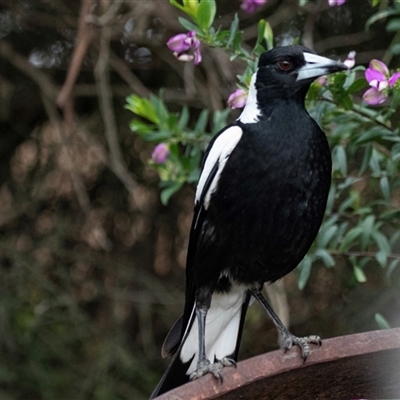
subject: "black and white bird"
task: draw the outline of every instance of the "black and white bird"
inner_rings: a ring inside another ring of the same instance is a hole
[[[317,234],[323,218],[331,179],[331,155],[325,134],[305,110],[304,101],[310,85],[316,77],[348,69],[344,64],[318,55],[306,47],[295,45],[275,48],[262,54],[252,79],[245,108],[237,120],[223,129],[213,138],[206,151],[196,192],[194,215],[191,229],[187,259],[187,281],[184,313],[169,332],[162,349],[163,356],[173,356],[171,363],[152,395],[153,398],[186,382],[210,373],[222,380],[222,367],[236,364],[246,311],[252,296],[259,301],[271,317],[278,329],[282,348],[289,349],[294,345],[300,346],[304,360],[309,354],[309,343],[321,344],[318,336],[299,338],[291,334],[279,319],[261,293],[264,282],[272,283],[293,270],[306,254]]]

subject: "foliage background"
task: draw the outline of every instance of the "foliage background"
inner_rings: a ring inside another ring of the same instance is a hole
[[[177,61],[164,44],[172,36],[184,30],[177,20],[184,15],[165,0],[156,1],[0,0],[0,393],[0,399],[145,399],[149,394],[168,363],[160,358],[160,347],[166,333],[183,308],[185,256],[193,202],[194,183],[185,183],[164,207],[160,199],[159,176],[164,170],[152,168],[148,161],[155,144],[128,129],[134,115],[124,107],[126,95],[161,95],[170,113],[180,114],[184,105],[188,111],[187,125],[193,132],[204,108],[221,118],[214,124],[205,120],[205,131],[210,132],[225,120],[237,118],[237,112],[226,112],[226,101],[247,65],[240,57],[231,62],[227,51],[202,45],[203,62],[198,66]],[[379,328],[374,314],[378,313],[392,326],[400,326],[398,208],[400,203],[399,178],[398,114],[395,102],[373,110],[368,116],[354,110],[361,102],[362,91],[334,93],[344,82],[330,82],[333,99],[319,103],[321,92],[310,93],[309,105],[330,137],[335,163],[335,185],[338,190],[327,216],[340,218],[324,228],[348,221],[345,231],[333,245],[322,236],[310,255],[323,248],[328,256],[314,258],[269,291],[274,303],[295,334],[318,333],[324,338]],[[325,0],[308,1],[303,7],[293,0],[271,0],[254,15],[239,10],[240,2],[218,0],[215,25],[228,29],[238,11],[245,49],[252,49],[258,35],[257,24],[261,17],[268,21],[274,32],[276,45],[298,38],[319,53],[344,60],[349,51],[357,50],[357,64],[367,66],[372,58],[383,59],[393,70],[399,66],[397,2],[381,1],[375,8],[366,0],[349,1],[341,7],[329,7]],[[275,328],[256,305],[249,312],[241,353],[241,359],[277,348]],[[194,142],[202,148],[208,138],[199,133]],[[379,13],[380,17],[365,30],[366,23]],[[369,150],[371,155],[363,172],[361,166]],[[342,102],[348,96],[351,103]]]

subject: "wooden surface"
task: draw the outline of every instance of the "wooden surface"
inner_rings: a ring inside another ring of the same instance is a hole
[[[201,399],[248,400],[291,400],[378,399],[400,399],[400,328],[369,332],[323,340],[322,347],[313,346],[306,363],[302,362],[298,348],[293,348],[285,354],[281,349],[239,362],[237,368],[228,367],[223,370],[223,384],[210,375],[182,386],[158,397],[157,400],[196,400]]]

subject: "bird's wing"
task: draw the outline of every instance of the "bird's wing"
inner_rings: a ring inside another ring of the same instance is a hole
[[[217,134],[210,143],[203,159],[199,181],[196,191],[194,213],[190,232],[186,268],[186,292],[185,307],[183,315],[179,318],[171,329],[166,338],[163,345],[162,351],[163,357],[171,356],[175,353],[188,326],[190,317],[194,304],[195,289],[193,286],[193,272],[195,256],[200,234],[201,234],[204,220],[211,196],[217,186],[220,175],[231,153],[242,136],[242,129],[238,126],[233,124],[228,126]]]
[[[188,369],[195,364],[198,342],[196,334],[197,326],[192,328],[195,322],[195,295],[196,289],[194,285],[194,265],[199,238],[204,234],[203,225],[212,196],[217,188],[219,177],[231,153],[241,138],[243,131],[238,125],[232,124],[218,133],[210,143],[204,157],[200,176],[196,192],[194,212],[189,240],[186,270],[187,277],[186,284],[186,293],[184,313],[173,326],[165,339],[162,350],[162,356],[173,356],[170,364],[153,393],[151,398],[183,384],[189,380]],[[249,293],[244,293],[244,300],[242,300],[237,290],[234,294],[238,299],[234,312],[236,321],[234,324],[235,338],[233,354],[225,354],[236,359],[245,315],[250,297]],[[221,341],[226,343],[226,338],[221,333],[225,324],[217,322],[213,340],[213,347],[217,349]],[[226,313],[226,322],[229,328],[230,316]],[[206,332],[212,332],[213,327],[208,325]],[[184,345],[188,339],[191,345]]]
[[[186,295],[181,338],[188,327],[193,321],[188,321],[193,309],[195,301],[195,294],[196,290],[193,277],[194,271],[194,263],[199,241],[201,235],[205,234],[203,226],[212,195],[217,188],[220,175],[231,153],[239,141],[243,133],[242,129],[237,124],[231,124],[219,132],[210,143],[205,154],[202,165],[200,176],[196,190],[194,214],[190,233],[187,257],[186,270]]]

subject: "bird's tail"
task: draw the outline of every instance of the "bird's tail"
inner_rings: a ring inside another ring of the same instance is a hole
[[[205,345],[207,358],[212,362],[228,357],[237,360],[243,327],[246,313],[250,298],[250,292],[242,287],[227,294],[214,294],[211,303],[206,320],[206,332]],[[194,306],[182,340],[180,340],[182,329],[182,316],[173,326],[163,345],[162,356],[174,355],[166,371],[150,397],[152,399],[189,381],[191,373],[196,369],[198,357],[198,329]]]

